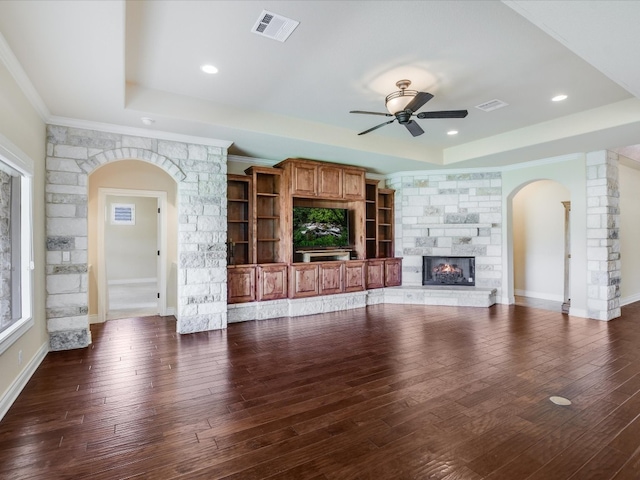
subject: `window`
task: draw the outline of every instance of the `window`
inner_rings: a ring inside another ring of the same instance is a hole
[[[32,272],[31,189],[33,166],[31,160],[10,143],[7,139],[0,135],[0,354],[33,325],[32,310]]]

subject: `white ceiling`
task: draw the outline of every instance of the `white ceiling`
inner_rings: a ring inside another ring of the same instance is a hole
[[[640,143],[640,64],[636,61],[639,42],[640,1],[268,1],[5,1],[0,2],[0,31],[18,62],[11,69],[23,85],[31,83],[47,121],[62,123],[94,122],[233,142],[229,153],[277,161],[290,157],[304,157],[365,166],[377,173],[430,168],[503,165],[581,151],[623,147]],[[397,122],[360,137],[357,133],[384,121],[383,117],[347,113],[354,109],[384,112],[384,97],[396,89],[395,81],[408,77],[415,89],[428,91],[436,96],[420,110],[469,109],[466,119],[417,120],[427,133],[415,138]],[[284,44],[250,32],[263,9],[297,20],[301,23]],[[510,106],[491,112],[478,111],[474,106],[493,99],[505,100]],[[205,63],[215,64],[221,72],[210,77],[198,69]],[[560,92],[570,97],[559,104],[549,99]],[[140,122],[143,115],[156,121],[150,128]],[[457,137],[445,134],[449,129],[459,129]]]

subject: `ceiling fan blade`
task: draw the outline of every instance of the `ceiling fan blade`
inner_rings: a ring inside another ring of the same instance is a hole
[[[416,96],[409,102],[405,108],[405,110],[411,110],[409,111],[414,112],[419,109],[430,100],[433,98],[433,95],[427,92],[418,92]]]
[[[391,120],[378,125],[373,127],[358,134],[358,135],[362,135],[370,132],[377,129],[394,122],[396,120],[395,118]]]
[[[348,113],[365,114],[375,115],[390,116],[394,116],[389,113],[373,112],[368,111],[364,111],[354,110],[355,111],[351,111]]]
[[[445,118],[465,118],[468,114],[468,110],[452,110],[450,111],[439,111],[423,112],[416,114],[417,118],[423,119],[427,119],[432,118],[430,119]]]
[[[419,124],[412,120],[404,124],[405,126],[414,137],[418,136],[424,133],[424,131],[420,126]]]

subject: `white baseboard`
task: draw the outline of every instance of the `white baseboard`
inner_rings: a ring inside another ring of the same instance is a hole
[[[88,315],[88,318],[89,324],[105,323],[100,321],[97,314],[90,314],[92,315]]]
[[[174,307],[168,307],[167,306],[166,311],[164,316],[175,316],[176,314],[176,308]]]
[[[620,306],[625,306],[635,302],[640,301],[640,294],[636,294],[629,296],[620,298]]]
[[[12,383],[0,400],[0,421],[5,415],[9,409],[17,399],[29,380],[33,375],[38,367],[44,359],[49,351],[49,344],[48,341],[42,345],[35,355]]]
[[[157,283],[157,279],[153,277],[149,278],[136,278],[128,279],[110,280],[107,282],[109,286],[113,285],[117,285],[138,284]]]
[[[564,302],[564,297],[561,295],[543,293],[524,290],[516,289],[515,288],[514,293],[517,296],[522,296],[526,297],[559,302]]]

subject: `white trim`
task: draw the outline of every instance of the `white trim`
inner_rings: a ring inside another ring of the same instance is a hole
[[[514,294],[517,296],[521,296],[538,299],[552,301],[561,302],[565,301],[563,295],[552,294],[537,292],[530,291],[518,289],[514,289]]]
[[[587,310],[570,307],[569,311],[569,315],[572,316],[584,318],[590,318],[588,315]]]
[[[0,355],[3,353],[15,342],[34,325],[34,321],[32,317],[30,317],[25,320],[16,321],[10,326],[0,334]]]
[[[176,316],[176,308],[174,307],[168,307],[165,312],[165,315],[163,316]]]
[[[97,314],[90,314],[92,315],[88,315],[88,318],[89,324],[93,324],[104,323],[104,321],[101,322]]]
[[[14,380],[0,400],[0,419],[1,421],[9,409],[17,399],[19,395],[44,359],[49,351],[48,339],[38,350],[34,356],[20,373]]]
[[[636,294],[620,298],[620,306],[625,306],[630,304],[636,302],[640,301],[640,293],[639,293],[637,294]]]
[[[24,70],[2,34],[0,32],[0,60],[5,66],[12,76],[27,99],[37,112],[42,120],[46,123],[50,115],[49,110]]]
[[[210,138],[186,135],[163,131],[134,127],[82,120],[56,116],[50,116],[47,123],[54,125],[119,134],[131,136],[151,138],[216,147],[226,150],[233,144],[233,141],[213,139]]]
[[[0,157],[3,157],[11,163],[11,166],[25,176],[32,177],[34,172],[34,161],[0,132]]]
[[[98,297],[98,317],[96,323],[101,323],[107,320],[108,304],[105,251],[104,238],[104,220],[102,216],[106,206],[106,197],[110,195],[136,197],[151,197],[157,199],[161,213],[158,217],[158,239],[160,254],[158,258],[157,280],[160,297],[157,303],[159,316],[166,316],[167,286],[166,270],[167,228],[167,193],[163,191],[141,190],[110,188],[98,188],[98,209],[99,215],[97,225],[97,241],[98,273],[97,277]]]
[[[245,163],[249,166],[256,165],[268,167],[272,167],[276,164],[282,160],[271,160],[240,156],[236,155],[227,155],[227,162],[241,163]]]
[[[516,170],[525,169],[552,164],[565,162],[582,158],[585,155],[582,153],[574,153],[565,155],[525,162],[499,167],[458,168],[458,169],[441,169],[410,171],[396,172],[385,176],[386,180],[400,179],[406,176],[446,175],[469,173],[484,173],[497,172],[499,173]]]

